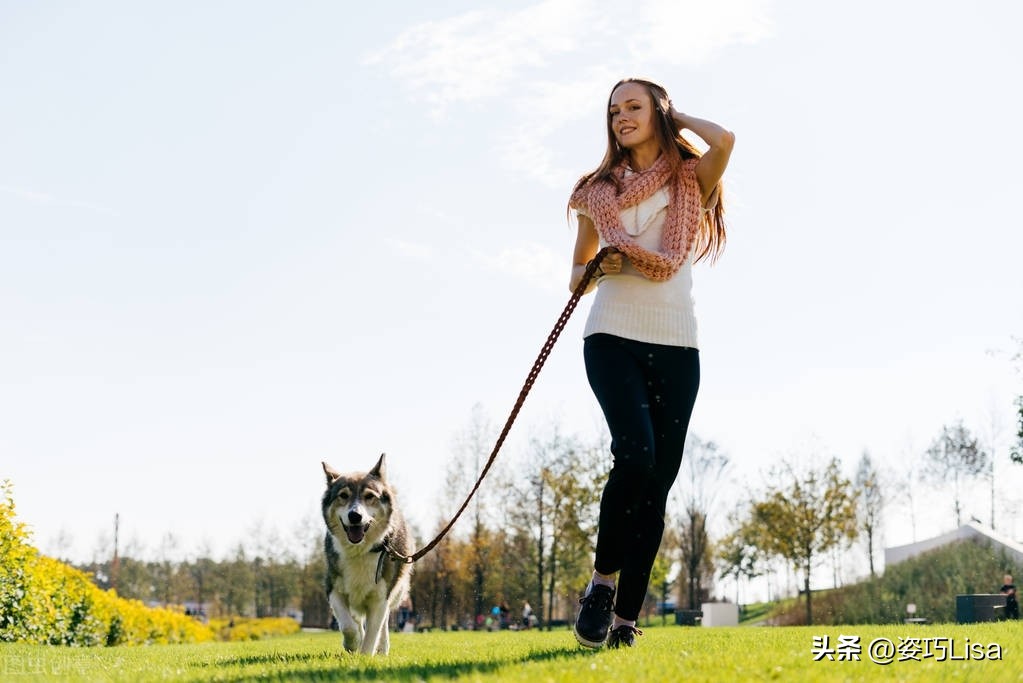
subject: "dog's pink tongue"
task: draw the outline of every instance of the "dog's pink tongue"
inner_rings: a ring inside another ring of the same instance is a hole
[[[350,526],[346,528],[347,536],[350,542],[358,544],[364,539],[365,533],[365,525],[359,525],[357,526]]]

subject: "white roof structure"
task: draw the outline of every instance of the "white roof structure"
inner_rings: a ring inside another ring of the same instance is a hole
[[[988,541],[994,548],[1003,548],[1008,556],[1016,563],[1023,564],[1023,544],[1001,535],[989,527],[971,521],[950,532],[928,539],[905,545],[885,548],[884,554],[886,567],[903,561],[933,549],[961,540],[979,540]]]

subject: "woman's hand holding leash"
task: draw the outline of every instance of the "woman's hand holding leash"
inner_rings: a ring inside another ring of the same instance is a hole
[[[615,248],[611,247],[599,265],[597,270],[598,276],[620,273],[622,270],[624,255]]]

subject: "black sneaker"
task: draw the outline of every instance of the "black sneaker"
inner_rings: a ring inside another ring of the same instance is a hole
[[[642,635],[642,631],[632,626],[622,624],[611,631],[608,641],[609,648],[632,647],[635,643],[635,636]]]
[[[589,594],[580,599],[581,608],[578,613],[574,627],[574,633],[577,640],[581,645],[592,648],[601,648],[607,637],[612,618],[613,601],[616,589],[600,584],[594,584]]]

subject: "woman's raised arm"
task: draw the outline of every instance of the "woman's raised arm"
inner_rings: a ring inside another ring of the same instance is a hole
[[[697,164],[696,171],[701,190],[704,206],[721,178],[727,166],[734,143],[735,137],[732,132],[713,122],[684,114],[672,108],[669,113],[680,129],[688,129],[701,138],[709,147]]]

